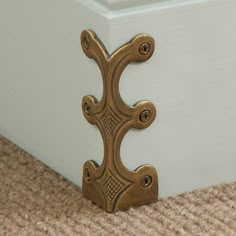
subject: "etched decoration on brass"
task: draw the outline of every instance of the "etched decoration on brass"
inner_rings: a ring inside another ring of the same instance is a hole
[[[94,96],[84,96],[82,103],[83,113],[88,122],[97,126],[101,133],[104,144],[104,156],[102,164],[99,166],[95,161],[88,161],[84,164],[83,173],[83,195],[108,212],[113,212],[119,210],[124,210],[130,207],[155,202],[158,194],[158,181],[156,169],[149,165],[144,165],[139,167],[133,171],[129,171],[123,164],[120,157],[120,148],[122,140],[127,131],[132,128],[139,129],[145,128],[152,124],[156,116],[156,110],[153,104],[148,101],[142,101],[130,106],[126,105],[122,99],[119,92],[119,82],[121,74],[127,65],[131,62],[142,62],[148,60],[152,55],[154,51],[154,42],[153,38],[145,34],[138,35],[129,42],[118,49],[113,54],[109,55],[105,48],[94,32],[90,30],[84,30],[81,35],[81,42],[82,48],[87,57],[94,59],[100,68],[103,80],[103,95],[99,102]],[[135,162],[135,157],[131,157]]]

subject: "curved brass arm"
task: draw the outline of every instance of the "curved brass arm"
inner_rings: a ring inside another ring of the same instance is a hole
[[[132,206],[150,203],[157,200],[158,188],[158,183],[157,174],[155,168],[149,165],[144,165],[139,167],[134,171],[130,171],[122,164],[120,156],[120,146],[123,138],[127,131],[132,128],[141,129],[148,127],[154,120],[156,116],[156,110],[154,105],[148,101],[141,101],[131,107],[126,105],[122,99],[119,92],[119,82],[121,74],[127,65],[131,62],[140,62],[148,60],[153,55],[155,44],[153,38],[145,34],[141,34],[136,36],[128,43],[116,50],[113,54],[109,55],[104,46],[93,31],[89,30],[84,30],[81,35],[81,43],[83,51],[89,58],[93,58],[97,63],[101,71],[103,80],[103,95],[99,103],[93,96],[84,96],[82,103],[83,113],[88,122],[96,125],[99,129],[103,138],[104,144],[104,158],[100,167],[93,161],[88,161],[84,164],[83,175],[83,190],[84,196],[88,198],[108,212],[113,212],[117,210],[124,210]]]

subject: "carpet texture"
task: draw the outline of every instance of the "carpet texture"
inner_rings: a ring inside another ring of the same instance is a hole
[[[54,236],[101,235],[162,235],[166,236],[171,235],[212,235],[221,236],[236,235],[236,183],[220,185],[205,189],[183,194],[179,196],[163,199],[156,203],[134,209],[132,208],[125,212],[117,212],[113,214],[106,213],[89,201],[83,198],[79,188],[38,161],[16,146],[0,136],[0,235],[3,236],[41,236],[50,235]]]

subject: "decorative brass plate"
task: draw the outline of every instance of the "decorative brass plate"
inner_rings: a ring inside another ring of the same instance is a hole
[[[90,30],[84,30],[81,35],[81,43],[83,51],[89,58],[93,58],[97,63],[101,71],[103,80],[103,95],[99,103],[94,96],[84,96],[82,103],[83,113],[88,122],[97,126],[101,133],[104,143],[104,158],[100,167],[93,161],[88,161],[84,164],[83,175],[83,195],[88,198],[108,212],[113,212],[117,210],[124,210],[132,206],[151,203],[157,200],[158,188],[158,183],[157,174],[155,168],[149,165],[144,165],[139,167],[134,171],[130,171],[122,164],[120,156],[120,148],[122,140],[127,131],[132,128],[141,129],[148,127],[154,121],[156,114],[156,110],[153,104],[148,101],[142,101],[137,103],[131,107],[126,105],[122,99],[119,92],[119,82],[121,74],[127,65],[131,62],[140,62],[148,60],[152,55],[154,51],[154,42],[153,38],[145,34],[138,35],[129,42],[118,49],[109,56],[105,48],[94,32]]]

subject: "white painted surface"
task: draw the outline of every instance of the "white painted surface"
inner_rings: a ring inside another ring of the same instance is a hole
[[[28,151],[42,161],[74,182],[81,186],[82,165],[88,159],[96,159],[102,155],[102,144],[99,132],[88,124],[83,117],[80,104],[84,95],[91,93],[99,97],[102,90],[102,84],[99,78],[99,71],[96,65],[88,60],[83,54],[80,45],[80,33],[85,28],[92,28],[98,31],[106,44],[109,37],[107,33],[107,21],[94,11],[90,10],[73,0],[54,0],[50,1],[26,0],[0,0],[0,7],[0,133]],[[86,70],[92,72],[87,75]],[[90,138],[92,144],[88,143]]]
[[[114,11],[112,10],[117,10],[122,9],[134,7],[146,5],[152,3],[160,2],[163,1],[167,1],[165,0],[95,0],[98,4],[100,4],[107,8],[108,9]],[[93,0],[91,0],[91,1],[95,1]]]
[[[113,10],[88,1],[54,0],[49,2],[25,0],[19,1],[1,0],[0,5],[0,123],[0,132],[74,182],[81,186],[82,165],[88,159],[94,159],[101,163],[103,153],[101,137],[96,128],[88,124],[83,117],[80,106],[83,95],[92,94],[99,98],[102,92],[102,86],[100,74],[96,64],[83,55],[79,40],[81,30],[89,28],[95,30],[110,52],[129,40],[136,34],[144,32],[153,36],[157,44],[156,52],[147,63],[129,65],[122,76],[120,88],[124,100],[131,105],[139,100],[148,99],[155,103],[158,111],[158,117],[152,126],[145,130],[129,132],[123,141],[121,153],[123,161],[128,168],[133,169],[142,164],[149,163],[156,167],[159,175],[160,195],[166,196],[216,184],[236,180],[236,149],[235,145],[236,135],[236,45],[236,18],[235,14],[236,2],[232,0],[190,1],[166,1],[137,8]]]
[[[124,14],[129,15],[135,14],[139,13],[142,14],[146,11],[150,12],[150,11],[176,7],[181,7],[187,5],[191,5],[213,1],[217,1],[215,0],[87,0],[85,1],[79,0],[77,1],[81,1],[81,3],[86,5],[90,8],[96,8],[96,10],[105,16],[109,19],[121,14],[124,15]]]

